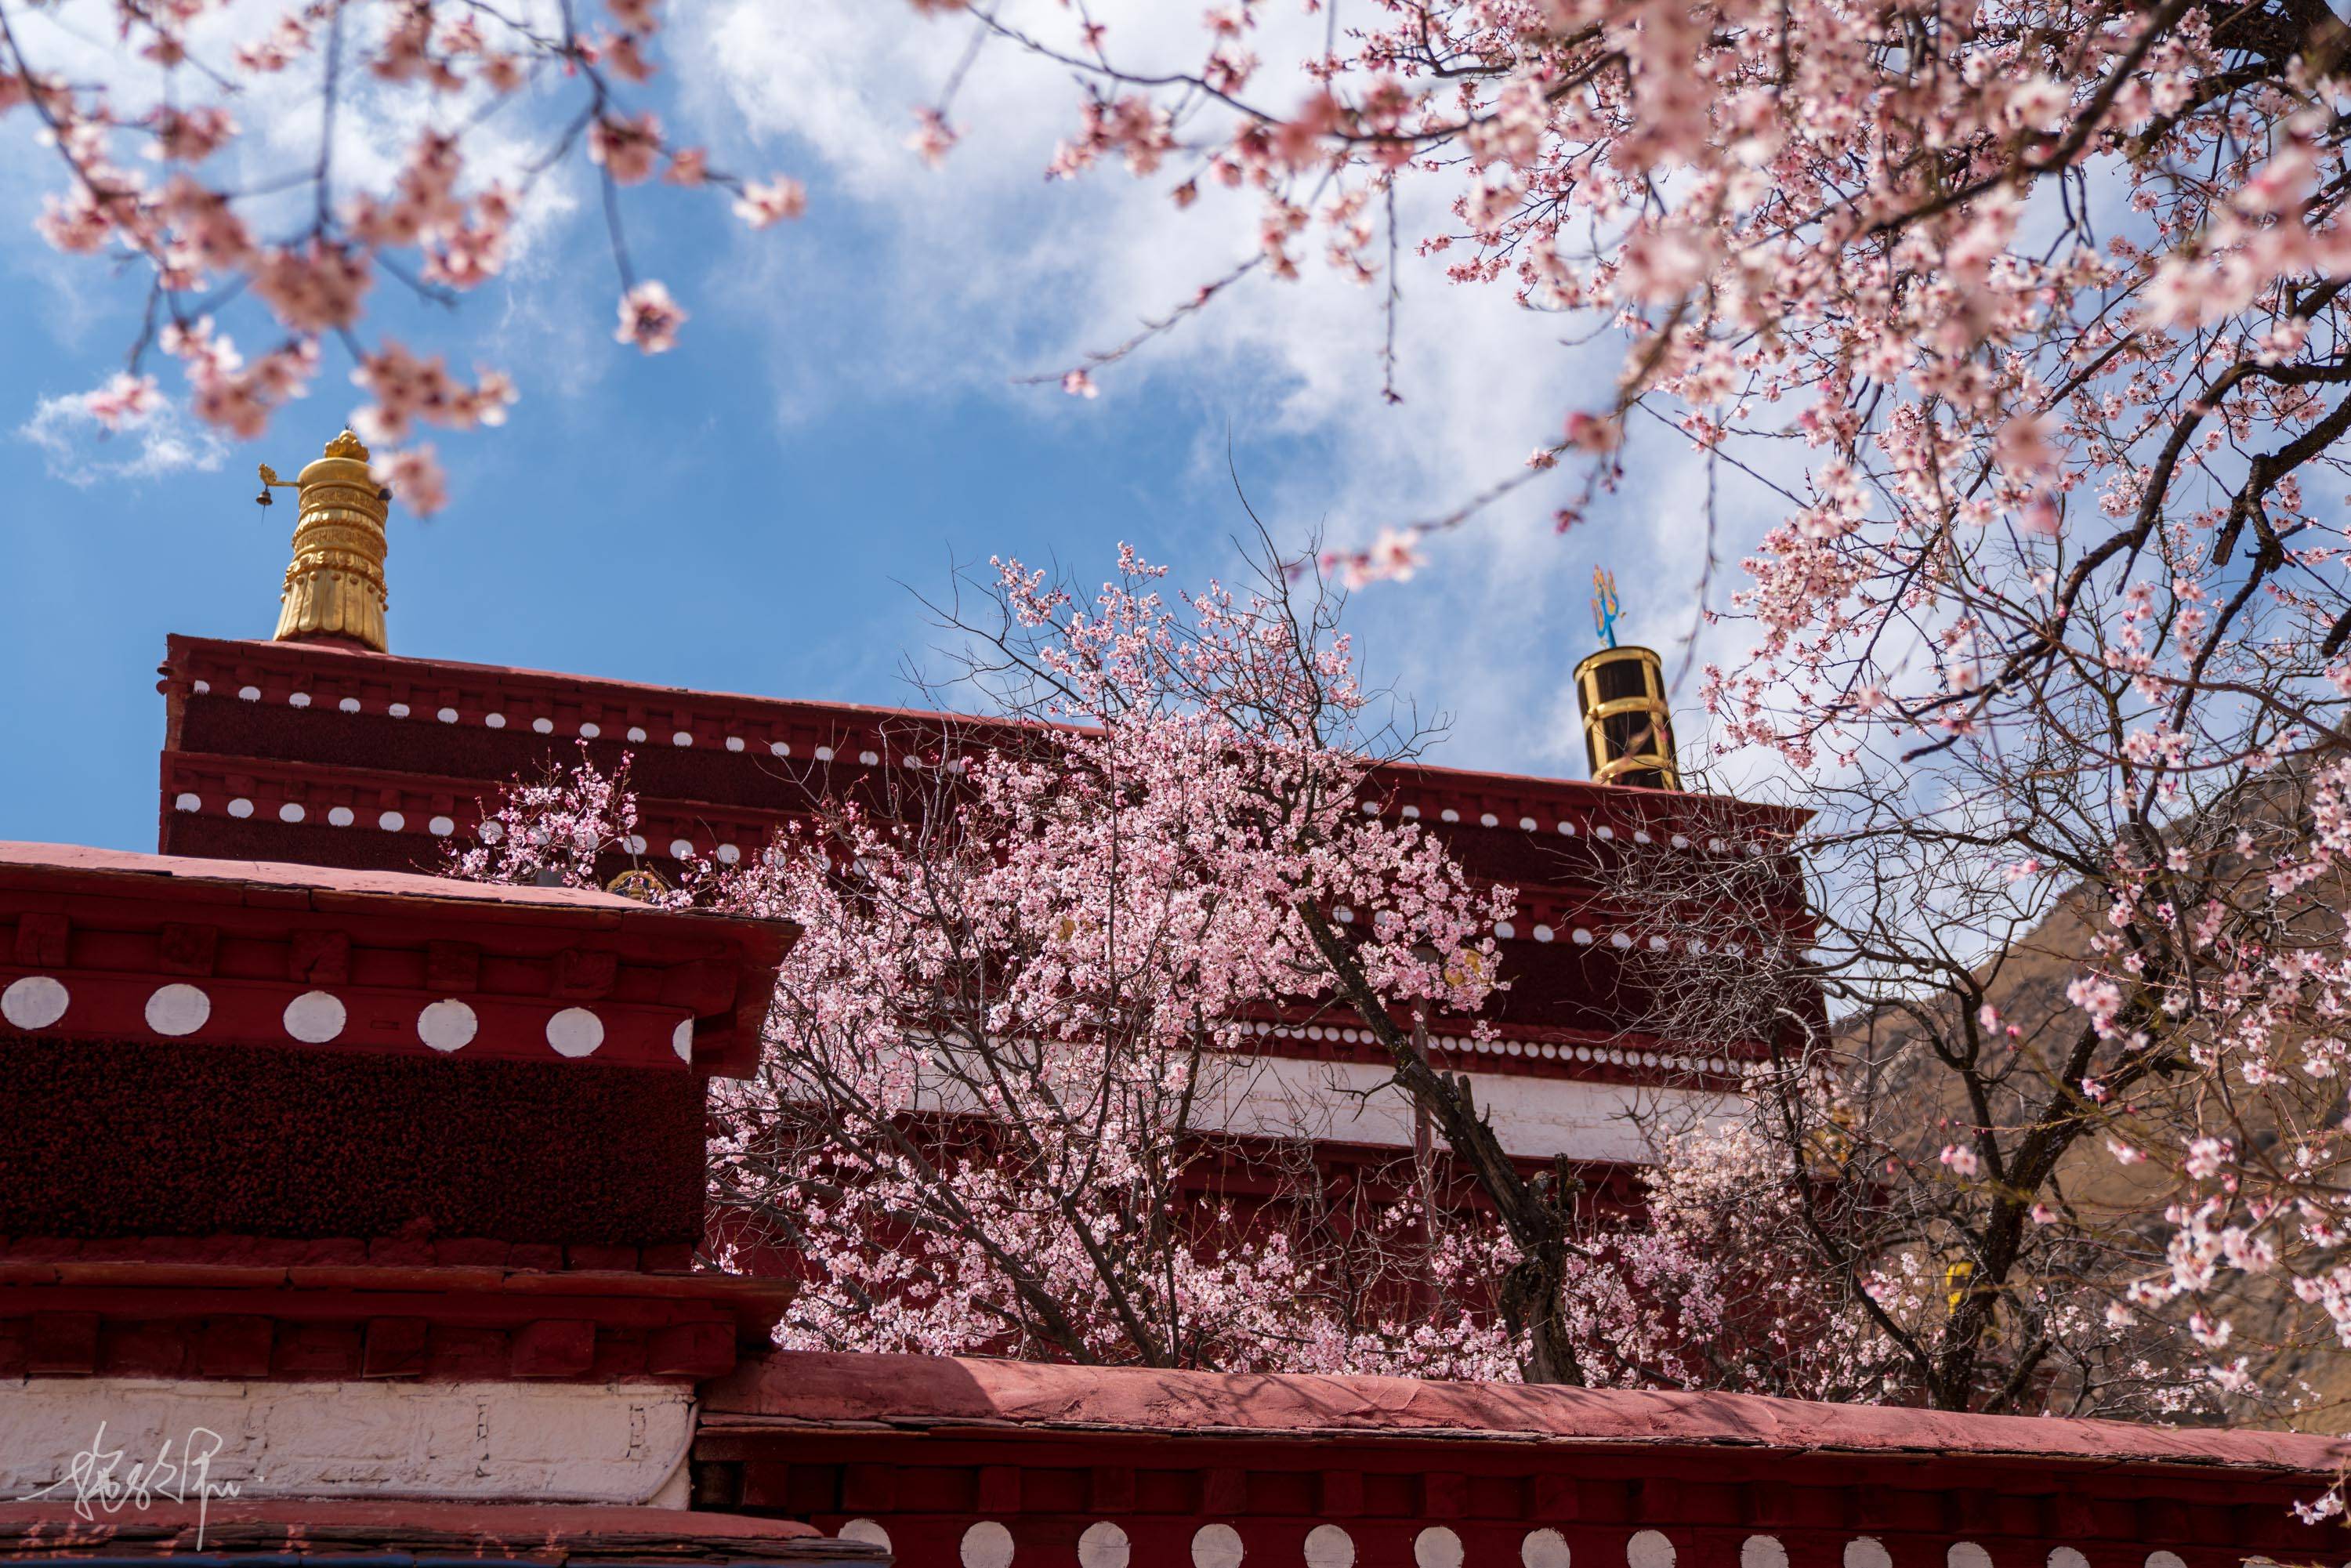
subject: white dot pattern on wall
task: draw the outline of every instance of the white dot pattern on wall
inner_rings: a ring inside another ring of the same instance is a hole
[[[1774,1536],[1756,1533],[1746,1538],[1740,1548],[1740,1568],[1789,1568],[1789,1555],[1783,1543]]]
[[[450,706],[443,706],[436,711],[436,718],[444,724],[455,724],[460,716],[457,709]]]
[[[209,996],[198,987],[183,983],[173,983],[158,988],[148,998],[143,1013],[149,1028],[159,1034],[175,1039],[195,1033],[208,1021],[211,1007]]]
[[[412,710],[407,703],[395,702],[389,705],[387,711],[391,716],[397,718],[404,718],[410,716]]]
[[[790,748],[788,743],[778,741],[769,743],[769,750],[772,756],[782,758],[789,757],[790,753]]]
[[[259,687],[249,685],[241,686],[237,695],[242,701],[256,702],[260,699],[261,694]]]
[[[1523,1568],[1570,1568],[1572,1555],[1568,1543],[1559,1531],[1548,1527],[1528,1531],[1521,1543],[1520,1559]]]
[[[1480,825],[1489,828],[1493,828],[1499,826],[1499,819],[1493,812],[1481,813],[1479,820]]]
[[[192,690],[196,695],[208,695],[211,689],[208,681],[198,679],[192,684]]]
[[[2075,1548],[2061,1545],[2052,1550],[2048,1554],[2046,1562],[2047,1568],[2091,1568],[2087,1558]]]
[[[2158,1550],[2149,1553],[2145,1560],[2145,1568],[2186,1568],[2184,1561],[2179,1555],[2168,1550]],[[1847,1568],[1855,1568],[1849,1563]]]
[[[628,740],[633,743],[643,743],[648,737],[648,732],[641,727],[629,727],[626,734]]]
[[[1355,1546],[1352,1537],[1342,1526],[1324,1522],[1310,1531],[1303,1544],[1303,1559],[1306,1568],[1353,1568],[1356,1555]]]
[[[1533,938],[1540,943],[1549,943],[1554,940],[1555,933],[1550,925],[1539,924],[1532,928]]]
[[[534,732],[540,735],[552,734],[555,723],[549,718],[541,716],[534,719],[531,727]]]
[[[417,1030],[420,1040],[433,1050],[444,1053],[455,1051],[471,1042],[478,1030],[478,1019],[470,1006],[456,998],[445,998],[428,1005],[419,1012]]]
[[[1677,1553],[1671,1541],[1662,1532],[1653,1530],[1644,1530],[1632,1536],[1625,1548],[1627,1568],[1674,1568]]]
[[[1416,805],[1405,805],[1401,811],[1401,815],[1407,819],[1418,819],[1422,814],[1419,808]]]
[[[1979,1543],[1962,1541],[1949,1545],[1946,1554],[1947,1568],[1992,1568],[1992,1561],[1987,1550]]]
[[[690,857],[694,854],[694,847],[690,841],[684,838],[672,840],[668,847],[671,857],[683,860]]]
[[[486,714],[483,721],[486,727],[494,729],[503,729],[507,722],[504,713],[493,711]]]
[[[1116,1523],[1107,1521],[1097,1521],[1087,1527],[1079,1538],[1077,1552],[1081,1568],[1130,1568],[1131,1545],[1125,1531]]]
[[[1002,1523],[992,1521],[982,1521],[970,1526],[964,1531],[959,1546],[959,1559],[963,1568],[1008,1568],[1014,1559],[1014,1543],[1010,1533]]]
[[[1593,837],[1603,841],[1613,841],[1615,835],[1614,831],[1610,826],[1603,825],[1593,829]]]
[[[740,862],[741,853],[739,847],[732,843],[721,843],[716,850],[716,857],[722,863],[734,864]]]
[[[673,746],[680,747],[689,747],[695,743],[691,732],[682,729],[674,732],[671,739]]]
[[[592,739],[601,737],[601,726],[591,721],[580,723],[578,732],[582,738]]]
[[[308,693],[298,691],[290,694],[287,699],[289,706],[298,708],[308,708],[312,701]]]
[[[1413,1553],[1416,1568],[1462,1568],[1466,1552],[1458,1533],[1447,1527],[1439,1525],[1424,1528],[1415,1536]]]
[[[430,832],[438,837],[447,837],[454,833],[455,825],[453,819],[445,815],[435,815],[430,819],[427,825]]]
[[[1847,1542],[1842,1553],[1843,1568],[1892,1568],[1890,1554],[1881,1542],[1873,1537],[1858,1537]],[[2150,1559],[2149,1568],[2157,1568]]]
[[[1521,831],[1533,831],[1537,830],[1538,823],[1534,818],[1528,816],[1521,816],[1518,821],[1518,826]]]
[[[378,826],[384,831],[397,832],[404,830],[406,822],[403,813],[396,810],[385,810],[378,818]]]
[[[742,737],[730,736],[726,738],[725,747],[728,752],[738,753],[745,751],[746,744]]]
[[[302,805],[297,802],[288,801],[281,804],[278,813],[279,819],[283,821],[290,824],[302,822],[306,816],[306,810]]]
[[[640,834],[628,834],[623,837],[622,845],[625,852],[633,855],[645,853],[647,847],[647,841]]]
[[[879,1546],[886,1551],[891,1548],[891,1540],[885,1529],[876,1521],[865,1517],[847,1521],[837,1532],[838,1539]]]
[[[1196,1531],[1191,1541],[1190,1554],[1194,1568],[1238,1568],[1245,1555],[1245,1546],[1238,1531],[1229,1524],[1218,1522],[1206,1525]]]
[[[547,1041],[559,1054],[570,1059],[585,1058],[600,1048],[604,1039],[604,1026],[596,1014],[587,1009],[575,1007],[562,1009],[550,1017],[545,1028]]]
[[[1440,821],[1448,823],[1458,823],[1460,819],[1458,810],[1447,807],[1440,811]]]
[[[200,797],[191,792],[181,792],[175,798],[174,803],[177,810],[185,812],[193,812],[201,810],[202,801]]]
[[[63,983],[51,977],[36,975],[19,977],[0,992],[0,1017],[17,1029],[30,1030],[48,1027],[63,1017],[70,1002],[69,992]]]
[[[361,711],[361,704],[358,698],[347,696],[340,699],[338,704],[339,710],[347,714],[355,714]]]
[[[858,761],[862,765],[871,767],[878,765],[880,761],[879,755],[872,750],[862,750],[859,754]]]
[[[355,814],[351,808],[344,806],[337,806],[330,809],[328,814],[328,820],[330,825],[340,828],[352,826],[356,819]]]
[[[228,815],[241,820],[251,817],[254,810],[254,804],[249,799],[239,797],[231,800],[227,807]]]
[[[330,1042],[341,1034],[347,1023],[347,1009],[340,999],[327,991],[312,990],[292,999],[282,1012],[286,1032],[296,1040],[312,1044]]]
[[[681,1061],[691,1063],[693,1047],[694,1019],[688,1019],[680,1022],[673,1031],[672,1040],[673,1050]]]

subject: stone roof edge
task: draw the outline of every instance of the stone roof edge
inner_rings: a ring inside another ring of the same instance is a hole
[[[1959,1414],[1886,1406],[1839,1406],[1723,1393],[1662,1393],[1307,1375],[1257,1375],[1049,1365],[977,1359],[778,1351],[705,1388],[705,1430],[801,1428],[1117,1434],[1318,1441],[1459,1441],[1651,1451],[1672,1447],[1887,1458],[1941,1458],[2330,1476],[2351,1458],[2351,1443],[2311,1434],[2162,1427],[2112,1421]]]

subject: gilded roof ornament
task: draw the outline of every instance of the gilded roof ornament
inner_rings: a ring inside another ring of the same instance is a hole
[[[657,873],[647,867],[632,866],[613,877],[606,885],[605,892],[644,903],[655,903],[670,891],[669,885]]]
[[[377,652],[388,651],[385,620],[388,597],[384,567],[388,548],[385,528],[391,494],[370,471],[368,448],[347,428],[325,444],[321,457],[307,465],[290,485],[266,465],[260,465],[260,505],[270,506],[272,487],[291,487],[298,491],[298,517],[292,538],[293,559],[286,573],[276,640],[346,642]]]

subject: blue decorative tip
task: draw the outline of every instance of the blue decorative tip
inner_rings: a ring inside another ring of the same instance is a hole
[[[1604,638],[1611,650],[1618,645],[1614,624],[1622,612],[1612,571],[1595,566],[1593,576],[1593,591],[1592,604],[1596,632]]]

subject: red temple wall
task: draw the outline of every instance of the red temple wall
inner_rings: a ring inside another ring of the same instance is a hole
[[[0,1039],[0,1082],[6,1082],[6,1135],[0,1138],[0,1236],[85,1237],[250,1235],[371,1238],[407,1233],[635,1247],[687,1246],[700,1239],[704,1082],[682,1073],[616,1068],[584,1073],[567,1063],[455,1060],[180,1042]]]

